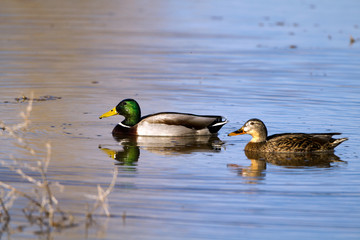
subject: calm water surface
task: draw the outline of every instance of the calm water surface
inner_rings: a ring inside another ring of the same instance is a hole
[[[74,212],[78,219],[84,214],[86,204],[92,202],[85,196],[97,193],[97,183],[105,187],[110,183],[114,169],[119,170],[115,188],[109,198],[112,217],[96,216],[97,224],[87,231],[84,226],[52,232],[47,235],[36,235],[37,227],[25,227],[23,231],[5,235],[12,239],[228,239],[316,239],[360,239],[360,161],[359,157],[360,95],[360,4],[355,1],[292,1],[292,3],[259,1],[252,3],[241,1],[150,1],[110,1],[5,1],[0,2],[0,120],[10,125],[21,122],[20,112],[26,108],[27,103],[18,103],[13,99],[33,92],[36,98],[47,95],[62,97],[56,100],[34,102],[30,129],[24,134],[25,138],[36,150],[39,158],[45,155],[45,143],[49,141],[52,146],[52,158],[48,174],[50,180],[63,183],[65,191],[57,194],[62,208]],[[229,120],[216,138],[143,138],[113,140],[111,130],[121,117],[98,120],[99,116],[113,107],[121,100],[129,97],[137,99],[144,115],[161,111],[173,111],[203,114],[221,114]],[[262,119],[267,125],[270,134],[285,132],[341,132],[350,139],[338,147],[334,154],[287,161],[284,157],[266,157],[267,163],[254,156],[246,156],[243,149],[250,136],[227,137],[228,133],[238,128],[247,120],[254,117]],[[14,139],[1,136],[0,159],[11,164],[11,155],[23,162],[32,163],[36,158],[28,154]],[[20,177],[4,166],[0,166],[0,180],[24,189],[29,186]],[[19,198],[10,211],[12,215],[11,228],[28,224],[21,211],[27,202]],[[356,40],[350,45],[350,35]]]

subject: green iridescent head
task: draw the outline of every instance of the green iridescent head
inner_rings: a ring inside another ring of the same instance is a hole
[[[121,115],[125,117],[124,121],[122,121],[122,123],[128,126],[133,126],[137,124],[140,120],[141,116],[141,112],[139,104],[133,99],[124,99],[115,107],[106,113],[100,116],[100,119],[107,117],[109,117],[115,115]]]

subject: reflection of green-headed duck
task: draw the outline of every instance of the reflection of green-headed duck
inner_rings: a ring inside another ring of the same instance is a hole
[[[197,115],[184,113],[170,112],[162,112],[141,117],[140,105],[133,99],[124,99],[115,107],[108,112],[100,116],[100,119],[103,118],[115,115],[121,115],[126,118],[113,129],[113,135],[131,135],[154,136],[183,136],[206,135],[210,135],[218,132],[223,125],[228,122],[221,116],[217,116]]]
[[[261,120],[257,119],[249,119],[240,129],[229,134],[229,136],[233,136],[243,134],[248,134],[252,136],[251,141],[245,146],[245,151],[274,152],[318,152],[333,151],[336,146],[345,141],[349,139],[344,138],[336,139],[332,138],[333,135],[338,135],[341,133],[315,133],[311,134],[299,133],[288,133],[278,134],[267,136],[267,130],[265,124]]]
[[[102,148],[100,145],[99,148],[111,158],[118,161],[119,162],[123,165],[131,166],[135,164],[138,160],[140,155],[140,150],[138,146],[123,146],[123,150],[117,150],[106,148]]]

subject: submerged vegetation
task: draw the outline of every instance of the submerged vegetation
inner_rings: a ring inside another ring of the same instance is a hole
[[[25,163],[13,156],[10,156],[10,161],[0,160],[0,164],[19,176],[27,182],[32,187],[26,187],[25,190],[0,180],[0,239],[5,232],[9,235],[23,231],[25,227],[37,226],[36,232],[40,234],[48,233],[55,229],[60,230],[81,225],[85,225],[87,230],[91,226],[94,220],[93,215],[98,211],[102,209],[105,216],[110,217],[110,213],[108,203],[108,197],[115,185],[117,176],[117,168],[114,169],[113,177],[111,182],[105,190],[99,184],[97,187],[97,195],[89,196],[94,202],[85,209],[82,217],[75,218],[74,214],[61,208],[58,200],[54,193],[55,187],[62,193],[65,187],[59,183],[50,181],[47,176],[47,171],[51,161],[51,142],[43,143],[46,150],[45,156],[41,156],[26,140],[26,133],[30,123],[30,115],[34,98],[30,97],[25,111],[20,113],[23,120],[20,124],[8,125],[0,121],[0,136],[7,137],[13,139],[21,149],[27,152],[36,159],[32,164]],[[12,227],[10,223],[12,218],[11,209],[15,201],[20,198],[24,199],[26,203],[22,209],[25,220],[29,225]],[[28,175],[27,171],[33,173]]]

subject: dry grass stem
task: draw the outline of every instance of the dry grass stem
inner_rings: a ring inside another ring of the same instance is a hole
[[[96,195],[88,195],[89,198],[93,199],[97,200],[96,201],[93,207],[89,212],[88,210],[87,217],[91,218],[95,211],[101,207],[104,211],[106,216],[109,217],[111,216],[109,209],[108,201],[108,197],[109,195],[112,191],[116,183],[118,173],[118,169],[116,168],[114,168],[112,180],[108,187],[104,192],[104,189],[99,185],[97,185],[98,194]]]
[[[0,187],[2,191],[0,194],[0,222],[6,223],[0,230],[0,238],[5,231],[7,231],[10,219],[10,214],[8,209],[11,208],[15,200],[18,196],[28,199],[29,203],[27,207],[23,208],[23,212],[27,220],[31,225],[35,224],[39,226],[41,233],[46,232],[51,232],[51,228],[55,227],[62,229],[78,225],[75,221],[74,216],[69,212],[65,212],[59,207],[59,203],[52,190],[52,186],[59,188],[62,193],[64,186],[57,182],[52,183],[48,180],[47,175],[48,168],[50,164],[52,150],[50,142],[45,144],[46,156],[32,164],[25,163],[11,156],[12,164],[0,160],[1,165],[5,166],[33,185],[35,196],[19,189],[7,183],[0,181]],[[22,123],[9,126],[0,121],[0,136],[4,135],[13,138],[18,142],[17,146],[25,150],[33,156],[37,158],[37,152],[27,142],[25,137],[23,136],[30,124],[30,115],[33,105],[33,93],[30,98],[27,98],[28,104],[25,111],[20,114],[23,120]],[[87,228],[92,221],[92,217],[95,211],[102,208],[106,216],[110,216],[108,201],[108,197],[115,185],[118,171],[115,167],[111,182],[105,191],[99,184],[97,187],[97,195],[90,197],[96,200],[91,210],[88,209],[85,220]],[[28,175],[26,171],[31,171],[40,174],[38,178]]]

